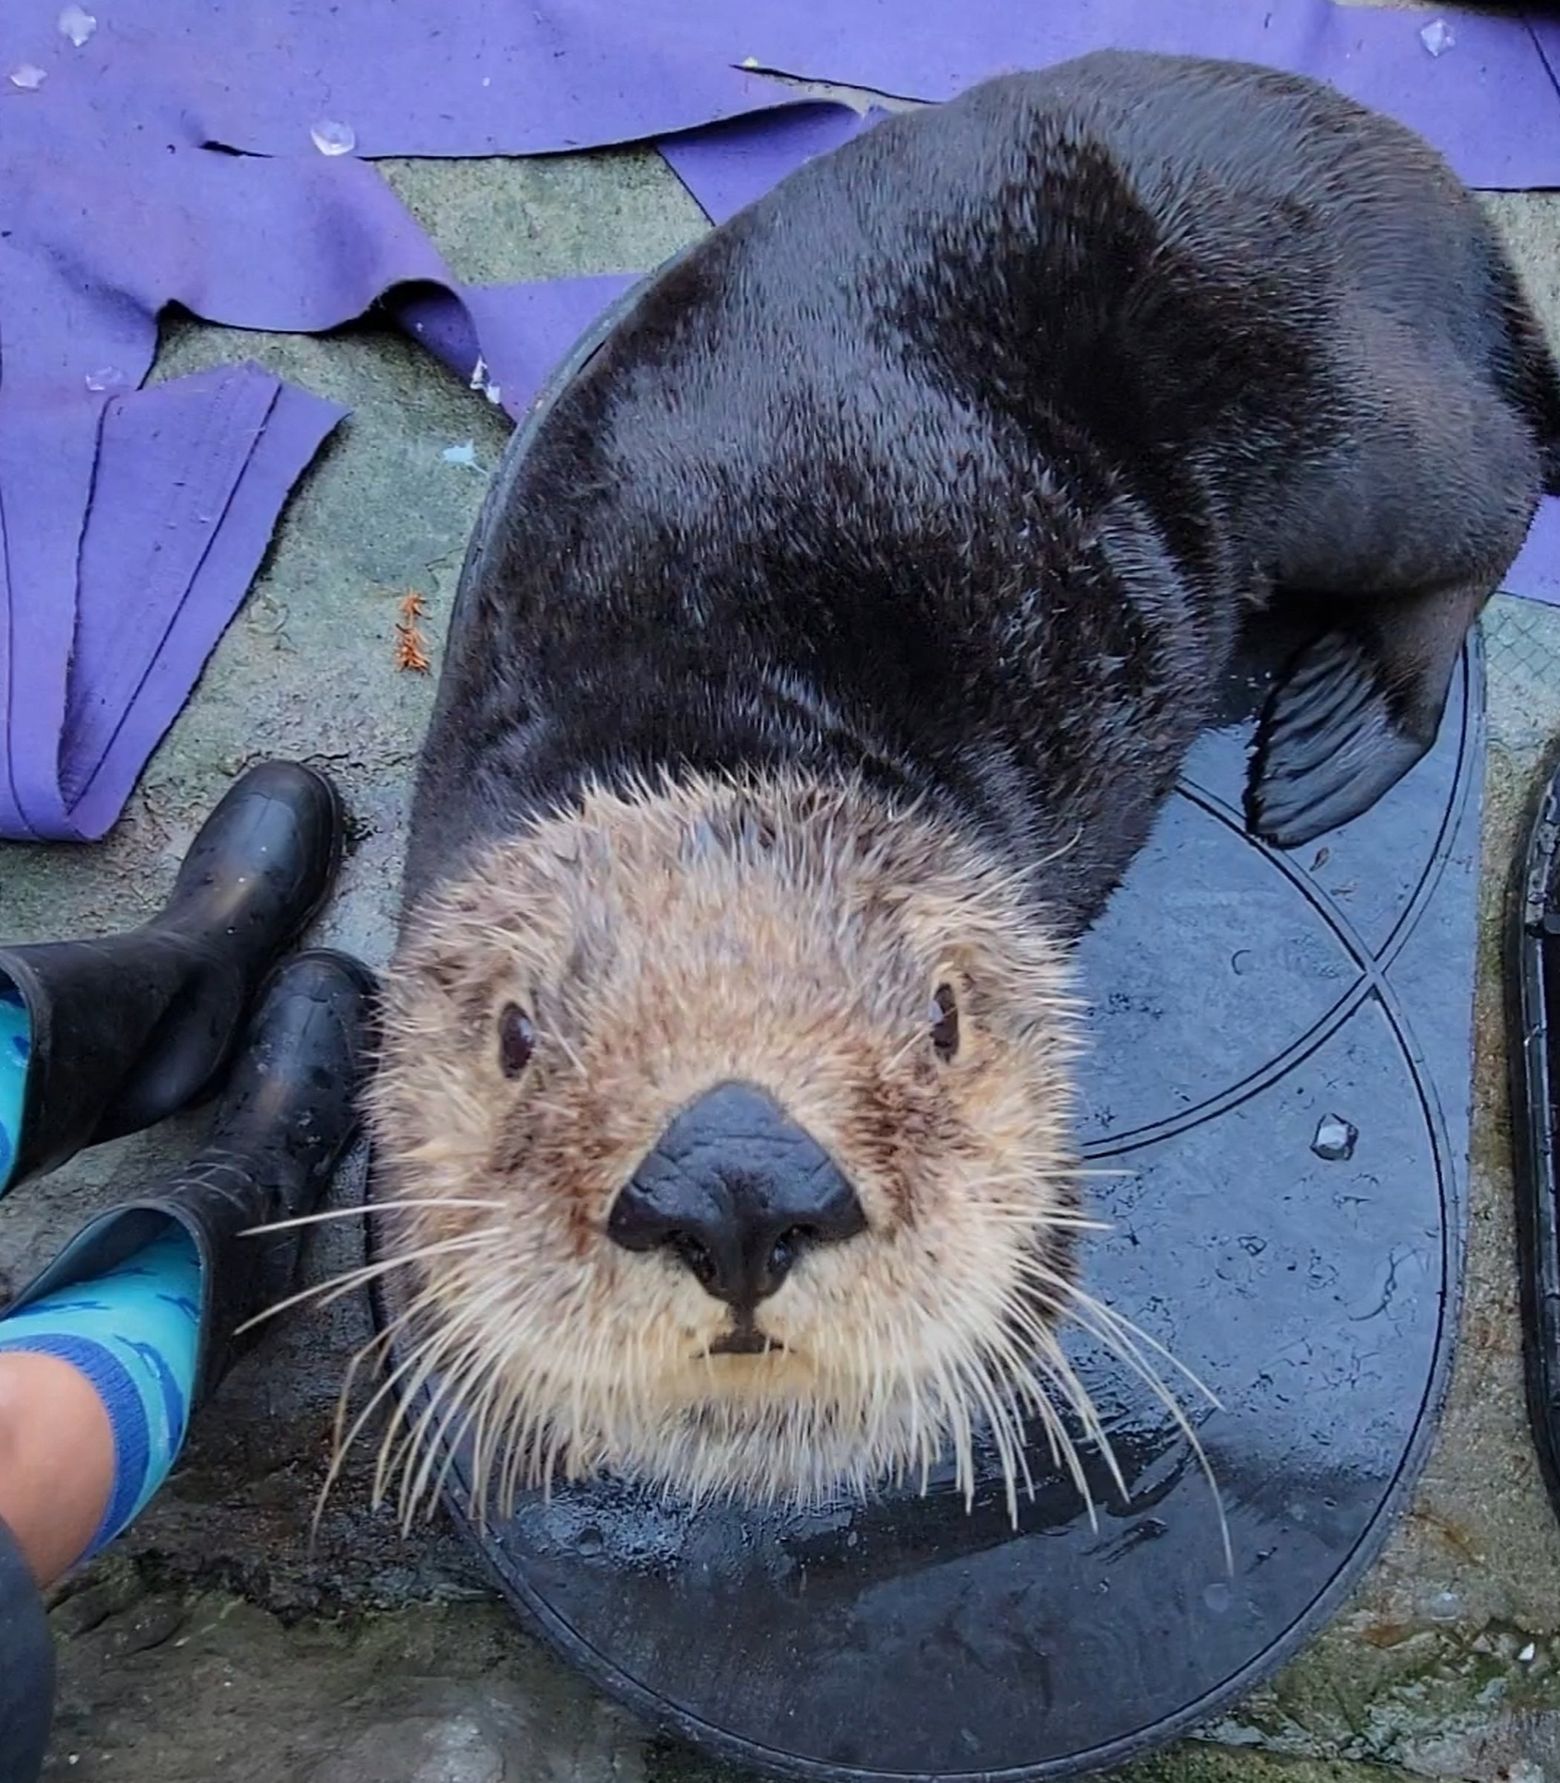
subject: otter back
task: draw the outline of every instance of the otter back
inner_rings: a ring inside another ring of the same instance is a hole
[[[408,897],[451,872],[473,842],[513,829],[594,778],[796,764],[936,799],[1019,859],[1052,853],[1080,831],[1046,888],[1081,923],[1094,914],[1146,831],[1200,722],[1244,610],[1291,591],[1336,603],[1333,631],[1274,705],[1253,790],[1253,823],[1291,844],[1368,804],[1424,751],[1466,626],[1522,542],[1560,413],[1555,374],[1482,213],[1428,148],[1401,129],[1302,79],[1242,67],[1105,53],[1040,74],[994,80],[945,106],[893,118],[803,170],[700,244],[654,282],[543,423],[472,563],[419,782]]]

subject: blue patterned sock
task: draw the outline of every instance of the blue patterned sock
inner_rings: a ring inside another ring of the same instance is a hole
[[[90,1380],[108,1412],[115,1442],[115,1477],[104,1518],[86,1553],[93,1554],[127,1527],[166,1478],[183,1442],[195,1379],[200,1319],[200,1266],[192,1240],[172,1223],[168,1234],[143,1247],[117,1268],[46,1296],[0,1318],[0,1349],[53,1355],[73,1365]]]
[[[21,997],[6,978],[0,976],[0,1196],[9,1185],[19,1146],[31,1045],[30,1017]]]

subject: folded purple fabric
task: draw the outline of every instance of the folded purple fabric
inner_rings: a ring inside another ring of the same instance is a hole
[[[523,414],[551,371],[599,313],[635,281],[637,275],[621,274],[506,285],[410,288],[390,293],[386,307],[397,322],[444,364],[516,420]]]
[[[1560,11],[1552,3],[1543,13],[1535,11],[1525,15],[1528,28],[1532,32],[1548,71],[1558,90],[1560,90]]]
[[[312,128],[322,117],[349,124],[362,154],[480,155],[536,153],[653,137],[787,103],[785,92],[760,77],[767,70],[937,101],[992,73],[1051,64],[1096,47],[1123,46],[1249,59],[1314,75],[1422,130],[1478,186],[1519,188],[1560,184],[1560,95],[1525,19],[1448,10],[1437,20],[1395,9],[1339,6],[1328,0],[1157,0],[1070,0],[1066,6],[997,0],[752,0],[532,0],[508,7],[493,0],[439,0],[437,11],[376,0],[213,0],[180,9],[163,0],[141,0],[128,11],[159,20],[174,63],[198,66],[204,78],[195,114],[209,139],[258,153],[307,155]]]
[[[1560,498],[1549,498],[1542,503],[1522,552],[1503,584],[1505,592],[1518,596],[1560,606]]]
[[[155,350],[157,314],[170,302],[232,326],[319,331],[353,319],[400,289],[444,360],[469,379],[480,355],[491,392],[517,415],[574,336],[627,279],[566,280],[554,284],[464,290],[375,169],[350,157],[293,163],[225,155],[166,141],[120,143],[110,154],[95,118],[74,117],[79,134],[50,128],[39,90],[1,114],[28,147],[8,168],[7,236],[0,238],[0,732],[0,836],[42,840],[88,840],[107,831],[245,592],[290,487],[342,412],[249,367],[137,392]]]
[[[176,714],[250,584],[271,539],[279,505],[346,409],[284,384],[252,364],[200,374],[114,400],[105,412],[97,479],[81,549],[76,650],[59,779],[76,834],[99,835],[115,820],[144,762]],[[190,471],[171,492],[159,482],[177,452]],[[164,517],[163,536],[148,536],[144,522],[150,512]]]
[[[185,701],[202,667],[250,585],[288,491],[345,410],[286,385],[256,366],[240,365],[109,398],[86,393],[17,404],[0,388],[0,605],[10,622],[0,630],[0,835],[58,842],[96,839],[116,821],[147,759]],[[80,482],[95,475],[84,528]],[[38,510],[55,524],[28,524]]]
[[[849,141],[884,114],[875,108],[865,117],[840,104],[807,104],[759,118],[720,123],[661,142],[659,151],[714,223],[720,224],[765,193],[796,167]]]

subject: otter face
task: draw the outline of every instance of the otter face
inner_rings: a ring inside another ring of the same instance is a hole
[[[474,1444],[479,1490],[609,1469],[686,1491],[804,1502],[925,1469],[951,1444],[968,1485],[972,1428],[988,1424],[1011,1466],[1022,1415],[1061,1432],[1047,1389],[1078,1402],[1054,1329],[1069,1303],[1078,1216],[1068,1146],[1073,1018],[1062,951],[1017,885],[930,815],[894,812],[867,794],[787,782],[693,782],[622,796],[601,792],[492,850],[415,912],[387,985],[384,1057],[370,1112],[388,1226],[383,1265],[401,1274],[412,1383],[437,1375],[442,1386],[423,1428]]]

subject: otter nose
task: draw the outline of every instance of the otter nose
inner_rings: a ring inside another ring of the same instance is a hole
[[[855,1192],[825,1151],[764,1092],[734,1081],[711,1089],[672,1121],[613,1203],[607,1226],[610,1239],[634,1252],[666,1247],[678,1255],[709,1293],[743,1311],[779,1289],[799,1253],[808,1247],[847,1239],[865,1229],[865,1218]]]

